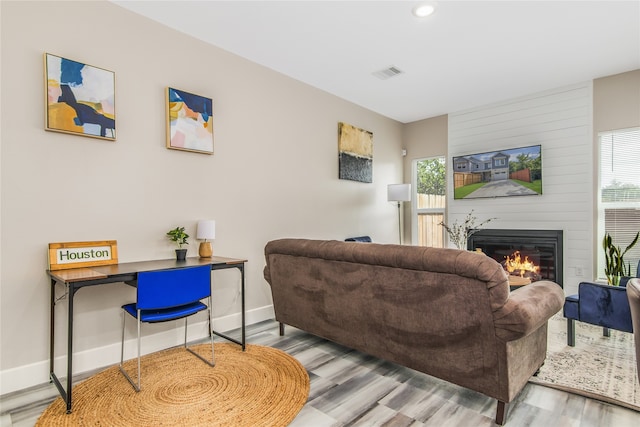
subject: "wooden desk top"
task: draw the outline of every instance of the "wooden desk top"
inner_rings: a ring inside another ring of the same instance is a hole
[[[107,278],[108,276],[102,273],[93,270],[89,268],[76,268],[78,269],[57,270],[50,273],[54,277],[59,280],[67,283],[86,280],[99,279]]]
[[[174,259],[157,260],[133,262],[83,268],[47,271],[50,276],[59,282],[70,283],[112,278],[116,279],[120,276],[129,276],[134,275],[140,272],[163,270],[169,269],[203,265],[225,265],[232,266],[244,264],[248,260],[214,256],[210,258],[189,257],[184,261],[178,261]]]

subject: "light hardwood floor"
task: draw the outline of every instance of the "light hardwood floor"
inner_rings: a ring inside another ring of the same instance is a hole
[[[309,400],[290,427],[326,427],[353,426],[422,427],[494,426],[496,401],[480,394],[391,363],[351,350],[289,327],[284,337],[279,336],[277,322],[269,321],[247,327],[247,343],[276,347],[299,359],[309,373],[311,385]],[[594,427],[599,426],[640,427],[640,413],[631,410],[538,385],[528,384],[509,408],[506,425],[512,427],[536,426],[547,427]],[[55,388],[48,384],[0,397],[0,427],[32,427],[42,412],[57,395]],[[237,337],[237,330],[229,334]]]

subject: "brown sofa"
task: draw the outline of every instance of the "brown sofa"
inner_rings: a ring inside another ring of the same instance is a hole
[[[510,292],[506,273],[497,262],[482,254],[459,250],[367,243],[294,239],[282,239],[269,242],[265,248],[266,264],[263,275],[271,287],[276,319],[282,325],[287,324],[348,347],[416,370],[498,399],[496,422],[504,425],[508,405],[545,361],[547,345],[547,320],[562,308],[564,293],[559,285],[548,281],[540,281]]]

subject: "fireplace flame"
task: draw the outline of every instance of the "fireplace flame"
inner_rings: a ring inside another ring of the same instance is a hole
[[[525,256],[523,260],[521,257],[520,251],[516,251],[511,255],[505,256],[505,262],[504,266],[508,273],[512,275],[518,275],[523,278],[527,272],[537,275],[540,271],[540,267],[535,265],[532,261],[529,260],[528,256]]]

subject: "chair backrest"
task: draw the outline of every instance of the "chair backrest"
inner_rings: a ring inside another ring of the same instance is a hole
[[[139,273],[137,280],[137,308],[144,310],[170,308],[194,302],[207,297],[211,295],[211,267],[207,265]]]
[[[579,285],[579,319],[581,321],[626,332],[632,332],[632,323],[627,296],[626,288],[623,286],[612,286],[603,284],[588,282],[581,282]]]
[[[636,359],[639,382],[640,380],[640,278],[632,278],[627,285],[627,293],[633,324],[634,337],[636,352]]]

